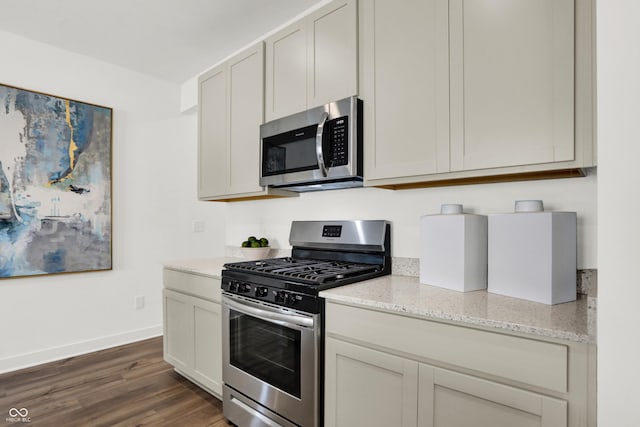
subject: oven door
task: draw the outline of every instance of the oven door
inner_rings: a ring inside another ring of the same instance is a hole
[[[223,338],[223,382],[229,387],[279,415],[299,425],[306,426],[314,426],[318,424],[319,399],[318,384],[320,328],[319,315],[306,314],[224,292],[222,300]],[[224,401],[225,416],[233,422],[235,416],[227,411],[228,407],[237,410],[238,406]]]

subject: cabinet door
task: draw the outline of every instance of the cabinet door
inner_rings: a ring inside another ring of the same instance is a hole
[[[310,15],[306,18],[307,22],[308,64],[307,108],[318,106],[357,94],[357,0],[341,0],[329,4]]]
[[[163,311],[164,315],[163,324],[163,333],[164,359],[169,363],[178,369],[185,371],[190,371],[193,363],[194,352],[193,345],[193,305],[192,298],[186,295],[169,290],[163,288]]]
[[[307,33],[305,21],[300,20],[266,39],[265,44],[266,53],[265,76],[266,80],[265,113],[265,120],[268,121],[305,110],[307,103]]]
[[[416,362],[327,337],[326,342],[325,381],[325,425],[329,427],[334,426],[372,426],[400,426],[407,427],[416,425],[418,366]]]
[[[193,329],[194,343],[194,356],[193,367],[195,379],[214,392],[221,396],[222,394],[222,351],[221,328],[221,308],[220,304],[204,300],[193,298],[193,317],[194,325]]]
[[[264,100],[263,96],[264,90],[263,81],[264,53],[263,44],[259,42],[256,46],[244,51],[227,62],[228,70],[228,103],[229,121],[228,126],[229,132],[228,155],[228,194],[237,194],[263,191],[259,181],[259,158],[260,136],[259,127],[263,122]]]
[[[360,40],[359,75],[360,95],[364,103],[364,136],[365,180],[372,180],[430,174],[449,171],[449,100],[448,13],[447,0],[404,0],[397,2],[382,0],[361,0],[359,4],[360,24]]]
[[[514,427],[567,427],[567,402],[474,377],[421,364],[419,368],[419,413],[418,426],[423,427]]]
[[[454,171],[565,161],[574,160],[574,0],[450,0],[451,110],[451,164]]]
[[[226,194],[228,185],[227,173],[228,169],[227,156],[227,127],[226,75],[224,66],[220,66],[206,73],[199,78],[198,134],[198,197],[202,199],[218,195]]]

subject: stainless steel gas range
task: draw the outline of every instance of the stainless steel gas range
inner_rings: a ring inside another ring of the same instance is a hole
[[[390,225],[387,221],[365,220],[361,221],[293,221],[290,233],[291,257],[225,264],[222,274],[223,366],[223,411],[228,420],[241,427],[276,426],[321,426],[323,422],[322,406],[324,365],[324,300],[318,296],[320,291],[384,275],[391,274]]]

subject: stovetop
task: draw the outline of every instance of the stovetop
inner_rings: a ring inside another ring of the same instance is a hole
[[[369,279],[390,273],[390,266],[372,265],[334,261],[324,261],[290,258],[275,258],[261,261],[250,261],[226,264],[222,274],[222,281],[221,286],[223,291],[248,298],[309,313],[318,313],[322,308],[323,303],[318,295],[320,291]]]
[[[320,291],[327,289],[373,278],[391,273],[390,238],[390,224],[384,221],[293,221],[289,242],[293,245],[291,257],[274,258],[254,261],[246,261],[225,264],[222,273],[222,291],[247,298],[311,313],[321,312],[323,304],[318,295]]]
[[[338,281],[349,278],[356,278],[357,276],[373,272],[381,271],[383,267],[379,265],[361,264],[349,262],[305,259],[299,259],[288,257],[277,258],[228,264],[225,267],[229,269],[243,271],[268,277],[293,279],[304,282],[311,285],[315,284],[320,285]]]

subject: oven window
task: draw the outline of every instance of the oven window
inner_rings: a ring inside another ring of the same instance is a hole
[[[301,349],[301,332],[232,310],[230,310],[229,338],[230,342],[230,364],[287,393],[299,398],[301,397],[301,363],[300,359]]]

